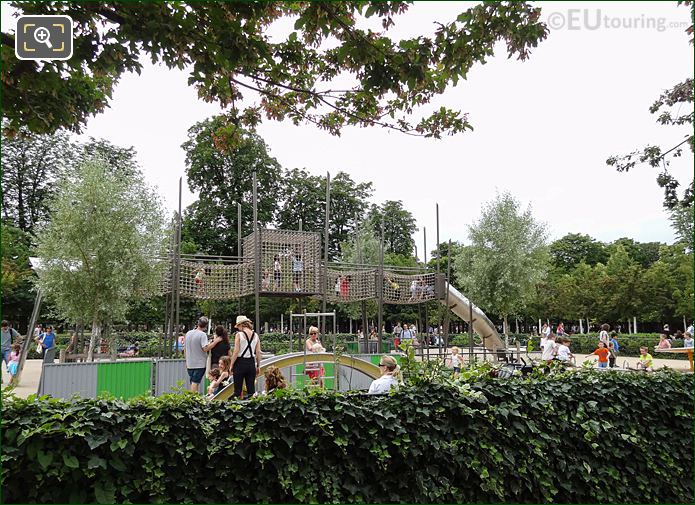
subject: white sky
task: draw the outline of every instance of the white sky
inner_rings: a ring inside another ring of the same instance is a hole
[[[662,207],[663,193],[655,181],[657,170],[644,166],[622,175],[604,163],[607,157],[652,144],[670,148],[684,138],[688,129],[659,126],[647,109],[660,93],[693,74],[693,50],[683,29],[689,24],[689,10],[672,2],[621,3],[565,2],[543,4],[543,20],[567,20],[568,10],[576,8],[580,29],[554,29],[525,62],[507,59],[503,45],[486,65],[474,67],[467,79],[445,94],[439,102],[465,111],[476,130],[441,140],[419,139],[379,129],[346,128],[337,138],[308,125],[295,127],[288,123],[265,122],[258,130],[283,168],[305,168],[313,174],[348,172],[355,181],[372,181],[375,189],[373,201],[402,200],[418,221],[417,245],[421,251],[423,225],[427,228],[429,251],[435,244],[435,202],[440,204],[440,239],[466,241],[468,225],[479,218],[482,204],[494,198],[496,191],[510,191],[524,206],[530,203],[537,219],[547,223],[551,240],[569,233],[586,233],[604,242],[627,236],[639,241],[673,242],[674,235]],[[90,120],[84,136],[101,137],[121,146],[134,146],[148,181],[157,186],[168,208],[176,208],[178,178],[185,175],[185,156],[180,146],[186,139],[189,126],[221,111],[217,105],[199,101],[195,89],[187,85],[187,73],[146,64],[141,75],[125,74],[116,88],[110,110]],[[469,4],[461,2],[416,3],[407,14],[397,19],[392,38],[434,32],[433,20],[450,21]],[[685,185],[693,178],[693,156],[687,148],[682,158],[671,163],[671,172]],[[585,8],[592,25],[598,9],[610,26],[593,29],[581,26]],[[7,5],[2,2],[2,30],[15,26]],[[197,199],[184,184],[184,207]],[[665,24],[661,31],[648,24],[650,18],[662,18]],[[636,28],[625,27],[629,17]]]

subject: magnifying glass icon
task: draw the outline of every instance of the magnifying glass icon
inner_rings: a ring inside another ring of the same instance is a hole
[[[45,44],[48,48],[52,48],[52,45],[50,41],[50,33],[48,29],[44,27],[38,27],[34,32],[34,38],[38,43]]]

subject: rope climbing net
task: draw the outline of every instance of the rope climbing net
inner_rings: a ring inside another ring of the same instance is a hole
[[[271,294],[289,296],[322,296],[325,288],[327,301],[348,303],[379,298],[379,277],[382,270],[372,265],[356,265],[341,263],[331,263],[326,270],[326,277],[324,281],[320,239],[319,233],[281,230],[261,230],[258,237],[253,233],[244,238],[243,245],[244,257],[227,260],[202,257],[181,259],[180,264],[178,289],[181,297],[198,299],[221,300],[233,299],[254,294],[255,290],[255,263],[258,250],[260,265],[259,293],[266,295]],[[406,268],[389,267],[383,270],[383,302],[390,304],[416,304],[442,297],[441,289],[437,289],[437,274],[417,272]],[[170,265],[160,284],[161,293],[171,293],[174,286],[174,268]]]
[[[308,295],[321,293],[321,253],[320,234],[313,232],[304,232],[289,230],[277,230],[265,229],[258,232],[258,247],[256,233],[252,233],[245,238],[243,243],[244,261],[253,265],[256,259],[256,247],[260,249],[260,292],[264,294],[301,294]]]

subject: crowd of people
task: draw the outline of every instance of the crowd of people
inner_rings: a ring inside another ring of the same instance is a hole
[[[198,392],[206,374],[209,381],[207,392],[208,397],[212,397],[229,385],[233,385],[233,397],[239,398],[250,397],[256,394],[256,379],[259,375],[261,364],[261,345],[259,335],[254,331],[252,322],[245,316],[241,315],[236,318],[233,347],[227,330],[222,326],[216,326],[212,340],[208,338],[207,332],[209,320],[204,316],[199,319],[195,328],[186,333],[184,340],[184,351],[191,392]],[[383,374],[370,385],[369,393],[384,393],[401,382],[400,369],[393,357],[383,355],[379,366]],[[271,366],[264,372],[265,390],[260,394],[287,387],[287,382],[279,368]],[[311,325],[305,344],[306,353],[322,353],[326,351],[319,338],[319,329]],[[312,383],[321,385],[325,373],[322,363],[311,361],[306,364],[304,372]],[[208,355],[211,362],[208,370]]]

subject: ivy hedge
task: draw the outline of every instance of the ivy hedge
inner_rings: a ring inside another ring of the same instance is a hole
[[[124,402],[105,398],[69,402],[46,398],[8,399],[2,405],[2,490],[4,502],[200,502],[370,502],[667,503],[693,502],[693,376],[666,371],[649,374],[578,371],[504,380],[469,371],[458,381],[442,380],[405,387],[387,397],[286,389],[245,402],[209,403],[189,393]]]

